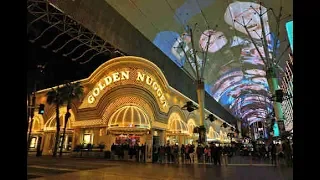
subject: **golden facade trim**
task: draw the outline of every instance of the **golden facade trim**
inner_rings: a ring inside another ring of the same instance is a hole
[[[93,119],[95,120],[90,120],[76,121],[73,123],[73,127],[86,126],[92,126],[99,125],[103,125],[103,123],[102,119]]]

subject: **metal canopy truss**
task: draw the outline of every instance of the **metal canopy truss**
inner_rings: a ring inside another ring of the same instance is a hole
[[[27,11],[34,17],[28,22],[27,29],[27,33],[29,34],[33,31],[38,31],[41,29],[40,32],[36,33],[35,38],[28,40],[33,43],[37,42],[37,41],[41,43],[43,48],[51,47],[53,52],[63,52],[63,56],[69,56],[74,61],[80,61],[80,64],[84,64],[90,61],[99,55],[107,54],[115,56],[124,56],[125,54],[119,50],[114,47],[110,44],[96,35],[74,20],[69,15],[65,14],[47,0],[27,0]],[[51,37],[51,41],[47,42],[40,41],[44,36]],[[38,23],[46,24],[45,28],[39,28],[35,27]],[[53,28],[59,34],[52,35]],[[54,46],[59,48],[52,48],[53,44]],[[70,38],[66,40],[65,37]],[[65,38],[61,41],[62,37]]]

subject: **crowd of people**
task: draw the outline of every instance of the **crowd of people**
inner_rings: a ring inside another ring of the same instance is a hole
[[[271,143],[267,145],[263,144],[254,144],[252,150],[253,151],[249,153],[251,157],[252,155],[253,159],[263,160],[270,160],[273,165],[285,164],[290,167],[292,166],[293,156],[293,146],[287,141],[282,141],[281,143],[279,142],[271,142]],[[248,153],[243,153],[246,154]]]
[[[128,159],[134,160],[134,159],[138,162],[145,162],[145,152],[146,146],[143,144],[139,145],[141,144],[135,143],[134,145],[124,144],[114,144],[114,142],[111,146],[111,158],[114,159],[116,155],[119,160],[124,160],[125,155],[128,155]],[[124,153],[127,152],[127,154]]]
[[[204,146],[200,145],[188,144],[184,145],[172,144],[167,143],[166,145],[157,147],[155,145],[153,148],[153,162],[158,163],[175,163],[177,164],[182,163],[186,164],[199,163],[211,163],[215,165],[227,164],[231,157],[235,155],[244,155],[240,152],[244,150],[240,146],[234,145],[224,145],[212,143]],[[259,159],[270,160],[273,165],[285,164],[290,167],[292,167],[293,154],[293,150],[292,145],[285,141],[281,143],[273,143],[273,141],[270,145],[260,144],[255,144],[252,149],[248,155],[255,159]],[[139,144],[137,143],[133,145],[120,145],[112,144],[111,149],[111,155],[113,159],[117,156],[117,159],[121,160],[125,159],[134,160],[138,162],[146,162],[145,154],[146,150],[146,146],[143,144]],[[127,158],[124,158],[126,154]]]
[[[215,144],[211,144],[204,146],[199,145],[197,146],[190,144],[184,145],[183,143],[179,148],[178,144],[173,145],[167,144],[168,145],[157,147],[159,148],[154,148],[154,152],[156,156],[155,162],[162,163],[194,163],[196,162],[201,163],[199,162],[206,163],[212,163],[216,165],[221,165],[221,157],[224,156],[232,156],[234,153],[235,148],[230,146],[216,146]]]

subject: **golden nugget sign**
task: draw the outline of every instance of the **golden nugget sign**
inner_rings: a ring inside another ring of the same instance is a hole
[[[96,99],[106,87],[118,81],[129,80],[130,76],[130,71],[119,71],[121,72],[116,72],[102,79],[97,85],[90,93],[88,97],[88,103],[92,104],[93,103],[94,103]],[[149,76],[143,73],[139,72],[137,72],[136,82],[137,81],[143,82],[148,85],[149,85],[156,95],[160,101],[160,102],[163,106],[163,107],[167,106],[167,103],[163,92],[159,84],[153,79]]]

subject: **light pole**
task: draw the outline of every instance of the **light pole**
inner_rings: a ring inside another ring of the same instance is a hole
[[[34,79],[34,86],[32,94],[31,103],[30,100],[30,96],[28,93],[27,98],[27,120],[29,128],[27,143],[27,154],[28,154],[30,146],[31,140],[32,130],[34,119],[34,114],[36,107],[36,97],[37,85],[37,81],[38,80]],[[38,69],[41,75],[42,74],[46,65],[37,65],[36,73]]]
[[[290,16],[282,17],[282,6],[277,16],[271,7],[268,9],[262,6],[261,1],[259,7],[254,7],[251,4],[249,10],[254,12],[249,20],[245,20],[246,17],[242,16],[241,23],[238,19],[234,19],[235,24],[239,24],[244,28],[246,33],[249,37],[259,57],[265,64],[264,69],[266,72],[266,76],[270,91],[274,96],[279,89],[279,85],[277,73],[277,69],[283,70],[279,65],[279,63],[284,53],[290,48],[289,44],[284,51],[285,52],[279,53],[277,51],[278,47],[280,44],[279,35],[280,37],[280,22]],[[285,121],[281,106],[281,102],[273,101],[273,105],[277,121]],[[275,32],[272,34],[268,25],[268,17],[267,12],[270,10],[275,18],[276,25]],[[252,28],[256,26],[258,28]]]
[[[27,143],[27,154],[29,151],[31,140],[32,128],[34,119],[35,103],[36,98],[35,94],[36,90],[36,83],[34,83],[34,89],[32,95],[33,93],[31,100],[31,105],[30,102],[30,97],[28,94],[28,121],[29,129]]]

